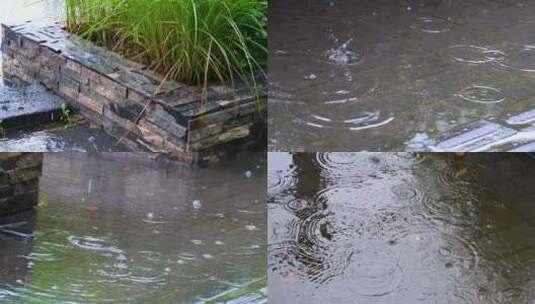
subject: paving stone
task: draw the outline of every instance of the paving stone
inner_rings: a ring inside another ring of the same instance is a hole
[[[460,131],[445,135],[436,146],[432,147],[432,150],[441,151],[478,151],[485,148],[491,144],[512,136],[518,133],[516,131],[498,124],[482,120],[466,127]]]
[[[514,125],[522,125],[526,124],[535,123],[535,109],[532,110],[510,117],[506,122],[509,124]]]
[[[17,127],[23,125],[34,125],[38,122],[46,123],[54,120],[61,111],[61,101],[53,94],[46,91],[41,87],[37,85],[32,85],[23,89],[18,89],[3,85],[5,86],[0,86],[0,119],[4,128]]]
[[[526,143],[512,149],[508,152],[535,152],[535,142],[529,142],[531,143]]]

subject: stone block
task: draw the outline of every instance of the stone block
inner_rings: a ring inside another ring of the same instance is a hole
[[[72,79],[73,79],[81,83],[82,81],[82,77],[81,72],[82,68],[81,64],[78,63],[71,60],[66,60],[66,64],[61,67],[61,73]]]
[[[139,133],[138,129],[136,124],[115,114],[110,105],[108,105],[104,107],[103,112],[103,118],[112,122],[116,124],[121,127],[124,131],[124,133],[129,133],[133,135],[138,135]]]
[[[246,125],[244,126],[240,126],[229,130],[223,133],[218,134],[204,139],[199,141],[188,144],[188,149],[195,151],[207,149],[221,144],[248,137],[250,135],[250,131],[251,125]]]
[[[81,106],[100,115],[104,115],[104,107],[110,103],[104,98],[100,96],[99,96],[95,93],[87,92],[85,93],[81,92],[78,96],[78,101],[80,105]]]
[[[162,129],[166,130],[166,131],[174,136],[181,138],[186,136],[187,130],[185,126],[180,125],[174,117],[161,105],[152,103],[148,108],[145,114],[145,118],[149,121]]]
[[[118,116],[133,122],[135,122],[140,119],[144,115],[143,111],[145,107],[139,103],[128,100],[119,100],[110,104],[110,109]]]
[[[94,80],[90,80],[90,88],[99,94],[113,101],[118,100],[122,100],[126,99],[127,95],[127,88],[108,78],[102,76],[98,76]]]
[[[65,75],[61,75],[61,78],[59,84],[59,93],[61,96],[71,100],[77,102],[79,98],[80,88],[80,83],[77,81]]]
[[[39,178],[42,171],[42,153],[0,153],[0,216],[2,216],[30,209],[38,203]]]
[[[40,53],[40,49],[39,44],[29,39],[23,38],[22,41],[22,45],[18,50],[19,53],[28,59],[32,60],[36,58]]]

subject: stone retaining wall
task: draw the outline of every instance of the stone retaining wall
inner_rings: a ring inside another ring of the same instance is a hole
[[[5,75],[19,78],[28,82],[37,81],[64,98],[70,105],[93,123],[134,150],[162,152],[187,162],[199,162],[217,160],[233,148],[241,148],[253,144],[265,145],[266,93],[259,98],[252,97],[249,90],[243,86],[234,88],[214,86],[203,92],[198,88],[173,81],[163,81],[162,77],[145,69],[143,65],[123,58],[116,54],[62,30],[59,25],[35,28],[30,22],[22,25],[2,25],[3,35],[2,47]]]
[[[29,209],[37,205],[38,201],[39,178],[42,173],[42,167],[43,155],[40,153],[0,153],[0,216],[2,216]]]

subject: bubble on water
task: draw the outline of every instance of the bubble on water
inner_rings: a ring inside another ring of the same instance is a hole
[[[214,257],[210,254],[203,254],[202,257],[206,259],[213,259]]]
[[[306,75],[304,78],[307,80],[313,80],[317,79],[317,76],[314,74],[308,74],[310,75]]]
[[[506,96],[502,90],[493,87],[480,85],[474,85],[466,88],[457,93],[456,96],[466,101],[483,104],[494,104],[502,102],[506,100]]]
[[[213,244],[220,246],[224,245],[224,242],[217,240],[213,242],[215,243]]]
[[[244,226],[245,230],[252,231],[259,229],[254,225],[253,224],[249,224]]]
[[[250,171],[246,171],[245,174],[246,178],[251,178],[252,176],[252,172]]]
[[[153,219],[154,218],[154,214],[152,213],[148,213],[147,216],[148,219]]]
[[[195,200],[192,202],[192,206],[194,209],[198,209],[202,208],[202,202],[201,204],[200,200]]]
[[[192,242],[192,243],[196,245],[200,245],[204,243],[202,242],[204,241],[195,239],[190,241]]]

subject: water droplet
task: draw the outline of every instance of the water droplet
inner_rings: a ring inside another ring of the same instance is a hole
[[[247,224],[249,225],[245,225],[245,229],[249,231],[253,231],[258,229],[257,228],[256,226],[252,224]]]
[[[194,209],[198,209],[202,208],[202,203],[198,200],[194,200],[192,203],[192,205]]]

